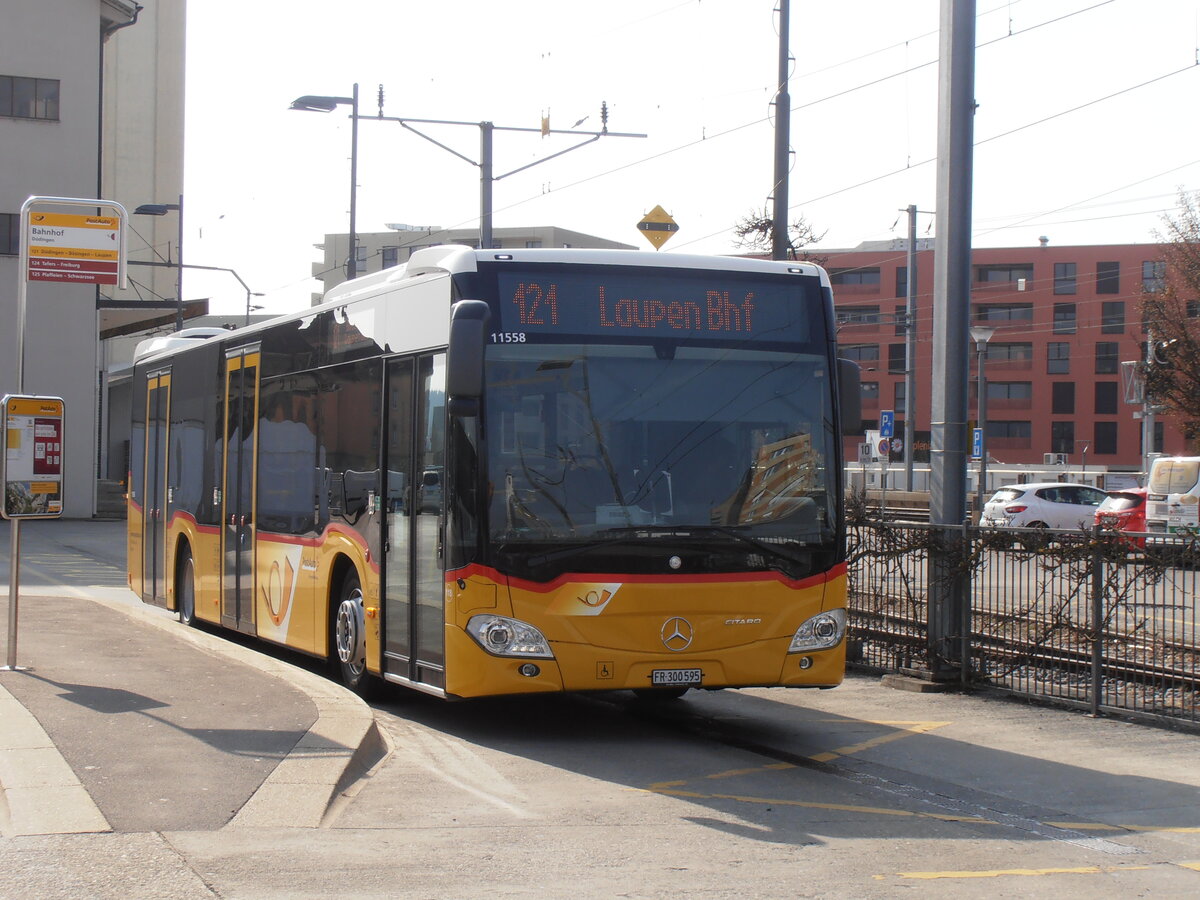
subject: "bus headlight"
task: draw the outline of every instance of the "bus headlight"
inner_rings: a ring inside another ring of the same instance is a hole
[[[837,646],[844,637],[846,622],[846,609],[834,609],[817,615],[802,623],[794,634],[788,652],[796,653],[827,649]]]
[[[538,629],[521,621],[497,615],[478,615],[469,620],[466,630],[488,653],[498,656],[516,657],[554,658],[548,642]]]

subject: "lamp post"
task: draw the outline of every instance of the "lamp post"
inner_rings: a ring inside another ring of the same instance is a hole
[[[357,274],[356,192],[357,186],[358,103],[359,85],[354,83],[352,97],[344,97],[317,95],[303,95],[291,103],[290,110],[331,112],[339,105],[349,105],[351,109],[352,132],[351,141],[351,155],[349,225],[349,256],[345,268],[347,280],[354,278]]]
[[[168,211],[178,211],[178,233],[176,245],[176,261],[174,265],[177,270],[176,285],[176,320],[175,331],[183,330],[184,314],[184,306],[182,286],[183,275],[182,252],[183,222],[183,197],[181,193],[177,204],[144,204],[137,207],[134,211],[135,215],[165,216]]]
[[[978,418],[981,435],[976,507],[978,514],[982,516],[985,493],[987,462],[988,455],[986,434],[987,426],[987,389],[985,373],[985,361],[987,344],[996,329],[992,327],[976,325],[970,327],[970,334],[976,343],[977,353],[977,401]]]

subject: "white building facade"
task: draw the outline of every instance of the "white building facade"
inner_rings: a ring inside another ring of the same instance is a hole
[[[19,250],[21,206],[29,196],[96,198],[120,202],[130,208],[157,198],[139,196],[143,189],[180,195],[182,183],[183,0],[166,0],[141,7],[130,0],[40,0],[6,4],[0,35],[0,147],[4,148],[0,177],[0,322],[0,395],[17,390]],[[24,348],[23,393],[61,396],[66,402],[64,516],[85,519],[95,514],[97,481],[104,468],[102,363],[98,345],[100,293],[94,285],[29,283]],[[158,101],[177,108],[176,114],[162,117],[145,109],[147,94],[120,95],[122,82],[156,94],[155,78],[162,78],[169,94]],[[151,46],[172,53],[159,66],[137,63],[134,58]],[[148,171],[157,183],[145,188],[138,182]],[[139,73],[129,80],[121,77],[122,64]],[[144,122],[144,132],[134,133],[133,122]],[[105,158],[101,147],[111,146],[113,158]],[[130,181],[123,173],[140,173]]]

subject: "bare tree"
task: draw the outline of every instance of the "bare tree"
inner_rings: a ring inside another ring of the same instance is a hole
[[[1146,367],[1146,393],[1150,400],[1175,416],[1181,432],[1194,445],[1200,444],[1200,195],[1181,192],[1177,213],[1165,218],[1165,234],[1161,234],[1163,255],[1162,277],[1143,287],[1142,314],[1153,341],[1152,360]]]
[[[761,210],[752,210],[734,225],[734,233],[738,240],[738,246],[756,252],[770,253],[772,249],[773,218],[765,207]],[[823,265],[829,257],[810,253],[805,248],[821,241],[827,232],[817,233],[813,225],[800,215],[788,228],[789,257],[795,259]]]

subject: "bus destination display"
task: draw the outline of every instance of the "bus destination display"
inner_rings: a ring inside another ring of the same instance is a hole
[[[497,279],[499,324],[490,338],[493,343],[524,342],[535,335],[543,340],[552,335],[603,337],[722,338],[782,341],[807,341],[809,311],[803,282],[727,277],[709,271],[703,279],[623,272],[612,274],[601,272],[594,277],[577,273],[510,272],[501,270]]]

